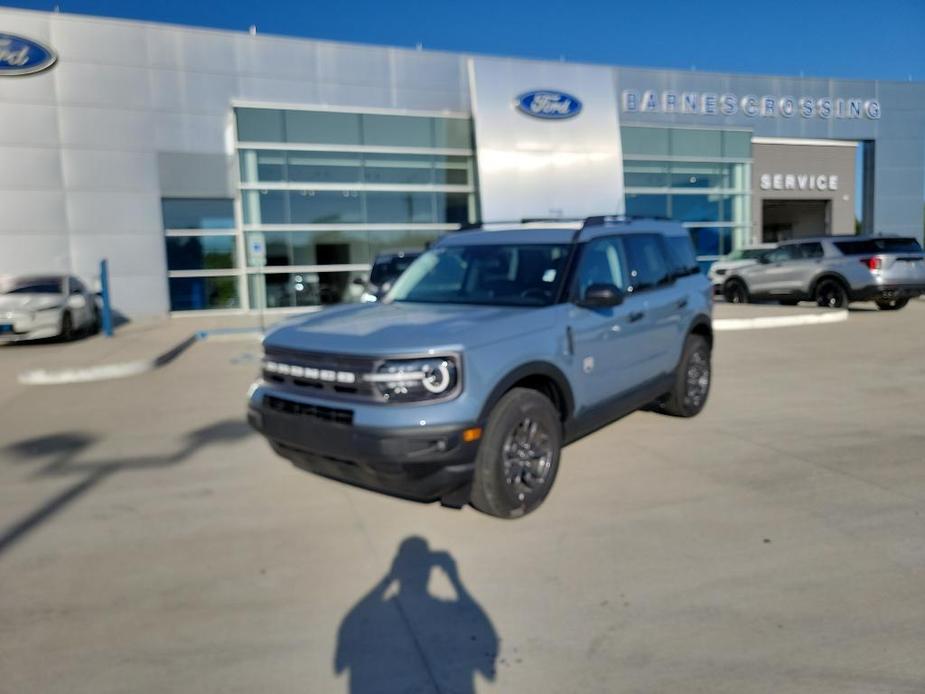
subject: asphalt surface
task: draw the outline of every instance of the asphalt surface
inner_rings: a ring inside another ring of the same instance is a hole
[[[855,310],[847,323],[717,335],[714,389],[705,413],[691,421],[638,412],[565,449],[556,487],[543,507],[523,520],[503,522],[476,513],[399,501],[301,473],[276,457],[243,423],[245,391],[256,372],[257,347],[251,342],[200,342],[164,369],[130,379],[69,386],[20,387],[3,393],[0,423],[0,692],[466,692],[749,692],[925,693],[925,302],[915,302],[898,314]],[[0,351],[0,377],[13,368]]]

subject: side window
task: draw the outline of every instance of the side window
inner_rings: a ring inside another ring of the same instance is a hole
[[[81,281],[75,277],[72,276],[68,278],[69,282],[69,292],[72,294],[80,292],[82,293],[85,292],[85,288]]]
[[[613,284],[623,291],[626,287],[623,255],[618,238],[600,238],[588,242],[583,249],[577,272],[577,290],[579,296],[583,296],[588,287],[593,284]]]
[[[623,239],[629,273],[629,286],[628,291],[633,292],[649,289],[668,283],[672,280],[672,272],[668,261],[664,254],[662,244],[659,236],[655,234],[627,234]]]
[[[768,254],[769,263],[777,263],[786,262],[792,260],[797,256],[795,252],[797,246],[789,245],[779,247]]]
[[[676,277],[680,277],[699,273],[700,269],[697,261],[692,241],[689,235],[684,236],[668,236],[664,237],[672,267],[672,271]]]
[[[801,256],[806,259],[811,259],[822,258],[824,255],[824,250],[822,244],[818,242],[812,242],[808,243],[799,244],[799,248]]]

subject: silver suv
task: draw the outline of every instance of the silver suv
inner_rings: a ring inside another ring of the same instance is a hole
[[[730,303],[744,303],[753,300],[776,300],[785,305],[793,305],[804,300],[814,301],[821,307],[841,308],[855,301],[874,301],[881,310],[899,310],[912,298],[925,294],[925,256],[919,243],[915,238],[882,236],[834,236],[786,242],[760,256],[758,264],[730,270],[722,286],[723,297]]]

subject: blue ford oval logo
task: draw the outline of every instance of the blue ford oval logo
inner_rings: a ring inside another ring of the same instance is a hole
[[[566,93],[552,90],[535,90],[519,95],[516,99],[516,107],[522,112],[533,117],[545,119],[564,119],[576,116],[582,110],[582,102],[575,97]]]
[[[35,41],[22,37],[10,34],[0,33],[0,76],[10,76],[34,74],[50,68],[55,64],[57,57],[53,50]]]

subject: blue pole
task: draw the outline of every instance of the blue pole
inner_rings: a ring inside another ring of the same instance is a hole
[[[108,272],[108,260],[102,259],[100,263],[100,282],[102,305],[102,330],[107,337],[112,337],[113,335]]]

